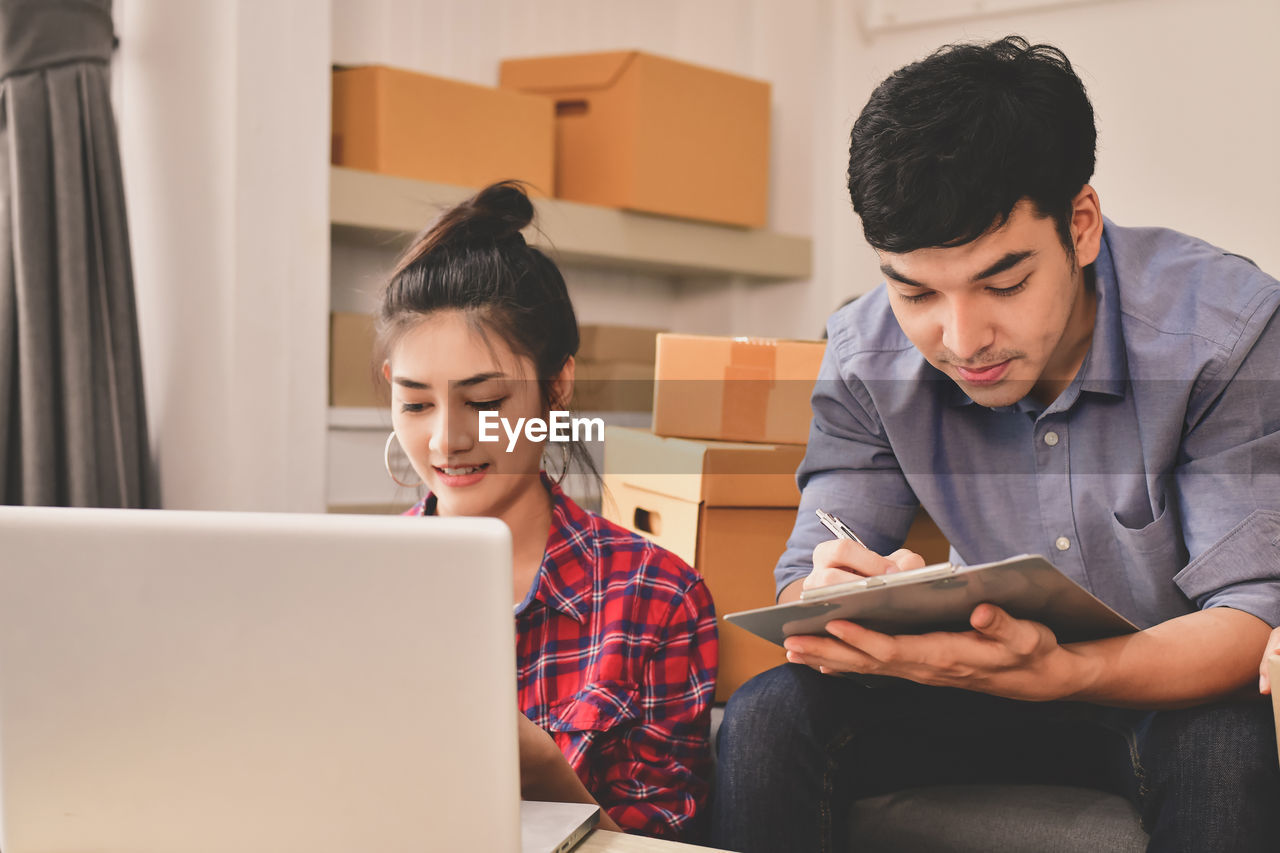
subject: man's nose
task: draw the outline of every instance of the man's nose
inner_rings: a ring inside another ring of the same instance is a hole
[[[956,300],[946,308],[947,314],[943,321],[942,345],[960,361],[970,361],[993,343],[992,327],[989,319],[980,308],[963,299]]]

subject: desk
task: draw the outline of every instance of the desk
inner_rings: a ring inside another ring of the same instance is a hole
[[[572,853],[692,853],[712,851],[710,848],[660,839],[601,830],[595,830],[582,842],[573,848]]]

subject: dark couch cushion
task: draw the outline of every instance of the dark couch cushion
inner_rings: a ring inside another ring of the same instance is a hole
[[[989,853],[993,851],[1025,851],[1039,853],[1123,853],[1144,851],[1148,841],[1135,808],[1121,796],[1084,788],[1037,785],[972,785],[913,789],[855,802],[851,817],[852,847],[860,853],[883,853],[927,850],[936,853]]]

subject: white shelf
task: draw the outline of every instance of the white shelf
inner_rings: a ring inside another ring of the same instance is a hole
[[[543,197],[535,200],[538,216],[535,224],[543,233],[530,235],[532,244],[551,251],[558,261],[637,270],[680,276],[737,276],[764,281],[807,279],[811,273],[811,242],[808,238],[637,213]],[[330,218],[334,239],[359,244],[401,247],[405,238],[426,226],[443,208],[461,202],[475,191],[467,188],[414,180],[331,166],[330,181]]]

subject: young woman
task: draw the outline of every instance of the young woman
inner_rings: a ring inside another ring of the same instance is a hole
[[[541,464],[546,450],[561,477],[571,454],[522,436],[508,452],[508,435],[499,427],[500,442],[480,441],[480,414],[490,412],[512,424],[568,408],[579,336],[575,316],[561,273],[544,254],[527,245],[520,232],[533,218],[532,204],[517,184],[497,183],[443,215],[401,258],[387,285],[376,323],[384,377],[391,387],[394,432],[387,443],[398,440],[427,493],[412,515],[489,516],[503,520],[512,532],[522,788],[525,799],[598,802],[603,808],[603,827],[687,839],[707,796],[710,765],[708,735],[717,659],[717,638],[712,602],[700,577],[674,555],[582,508],[565,495]]]

